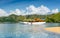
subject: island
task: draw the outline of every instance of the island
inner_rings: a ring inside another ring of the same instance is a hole
[[[8,16],[4,16],[0,17],[0,23],[9,22],[13,23],[22,22],[41,22],[54,23],[60,23],[60,11],[59,13],[47,15],[39,15],[35,14],[31,15],[18,15],[12,14]]]

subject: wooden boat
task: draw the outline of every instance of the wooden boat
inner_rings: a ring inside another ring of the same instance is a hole
[[[23,22],[21,23],[28,24],[42,24],[47,23],[45,21],[38,18],[33,19],[35,20],[31,20],[27,22]]]

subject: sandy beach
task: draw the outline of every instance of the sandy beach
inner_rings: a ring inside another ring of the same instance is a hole
[[[47,31],[54,32],[55,33],[59,33],[60,35],[60,27],[49,27],[44,29]]]

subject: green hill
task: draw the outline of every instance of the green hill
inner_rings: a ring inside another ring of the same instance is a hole
[[[58,23],[56,22],[60,23],[60,11],[59,13],[53,14],[49,16],[47,16],[45,20],[47,21],[45,22],[51,22]]]

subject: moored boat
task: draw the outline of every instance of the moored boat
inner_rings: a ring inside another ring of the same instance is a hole
[[[45,21],[38,18],[33,19],[35,20],[30,20],[27,22],[23,22],[21,23],[28,24],[42,24],[47,23]]]

